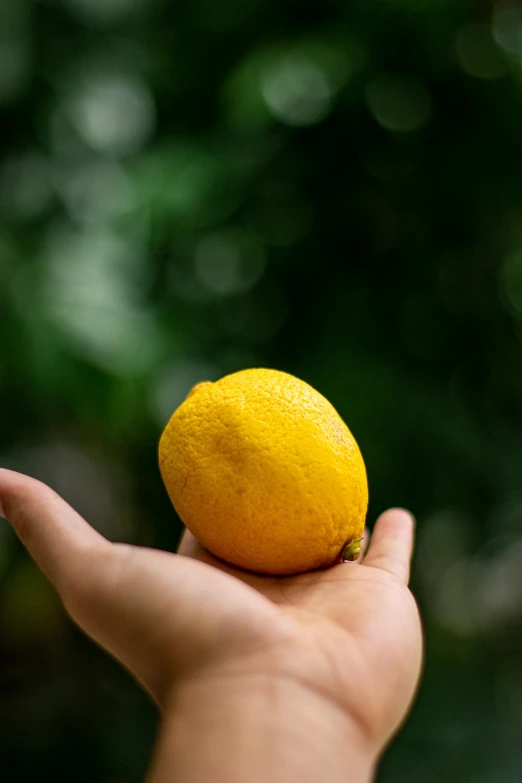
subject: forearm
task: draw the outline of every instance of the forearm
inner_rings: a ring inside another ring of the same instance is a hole
[[[362,732],[341,708],[297,682],[260,676],[239,682],[212,679],[183,685],[178,688],[165,715],[148,783],[207,783],[268,783],[368,783],[372,778],[374,759]]]

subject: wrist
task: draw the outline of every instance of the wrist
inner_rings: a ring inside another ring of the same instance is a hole
[[[175,777],[178,783],[211,779],[216,783],[264,783],[269,780],[279,783],[315,783],[323,779],[333,783],[370,783],[375,762],[376,750],[372,748],[359,727],[339,705],[296,680],[287,677],[261,674],[236,677],[217,673],[179,683],[172,695],[165,713],[150,783],[162,783]]]

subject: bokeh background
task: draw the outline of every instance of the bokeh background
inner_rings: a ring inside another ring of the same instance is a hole
[[[382,761],[378,783],[520,783],[522,767],[522,4],[473,0],[190,0],[0,0],[0,463],[46,480],[110,538],[175,549],[180,527],[159,480],[156,443],[168,416],[194,383],[249,366],[271,366],[296,374],[322,391],[340,411],[361,444],[368,468],[371,492],[370,523],[389,504],[413,508],[419,527],[413,587],[424,614],[428,668],[412,716]],[[4,524],[0,526],[0,766],[3,779],[135,783],[143,780],[156,728],[156,711],[126,674],[71,626],[53,593]]]

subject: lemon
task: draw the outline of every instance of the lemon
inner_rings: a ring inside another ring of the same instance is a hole
[[[331,565],[338,559],[346,544],[350,552],[357,549],[355,542],[362,537],[368,502],[368,490],[365,466],[355,439],[332,405],[308,384],[286,373],[268,369],[248,369],[227,376],[217,381],[198,384],[173,414],[162,435],[159,446],[159,464],[164,483],[175,508],[185,525],[210,552],[229,563],[255,572],[276,575],[293,574]]]

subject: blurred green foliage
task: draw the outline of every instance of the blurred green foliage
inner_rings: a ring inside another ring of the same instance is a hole
[[[189,5],[152,0],[0,0],[0,115],[3,138],[0,171],[0,463],[45,479],[109,537],[174,549],[180,528],[160,483],[156,462],[156,440],[169,415],[193,383],[251,365],[273,366],[301,376],[331,399],[356,435],[367,461],[371,493],[370,522],[388,505],[404,504],[418,513],[419,529],[414,586],[426,623],[427,671],[414,712],[382,763],[380,783],[510,783],[522,777],[522,5],[448,0],[226,0],[194,0]],[[155,733],[155,712],[129,678],[70,626],[50,589],[4,525],[0,527],[0,767],[7,778],[133,783],[142,780]]]

